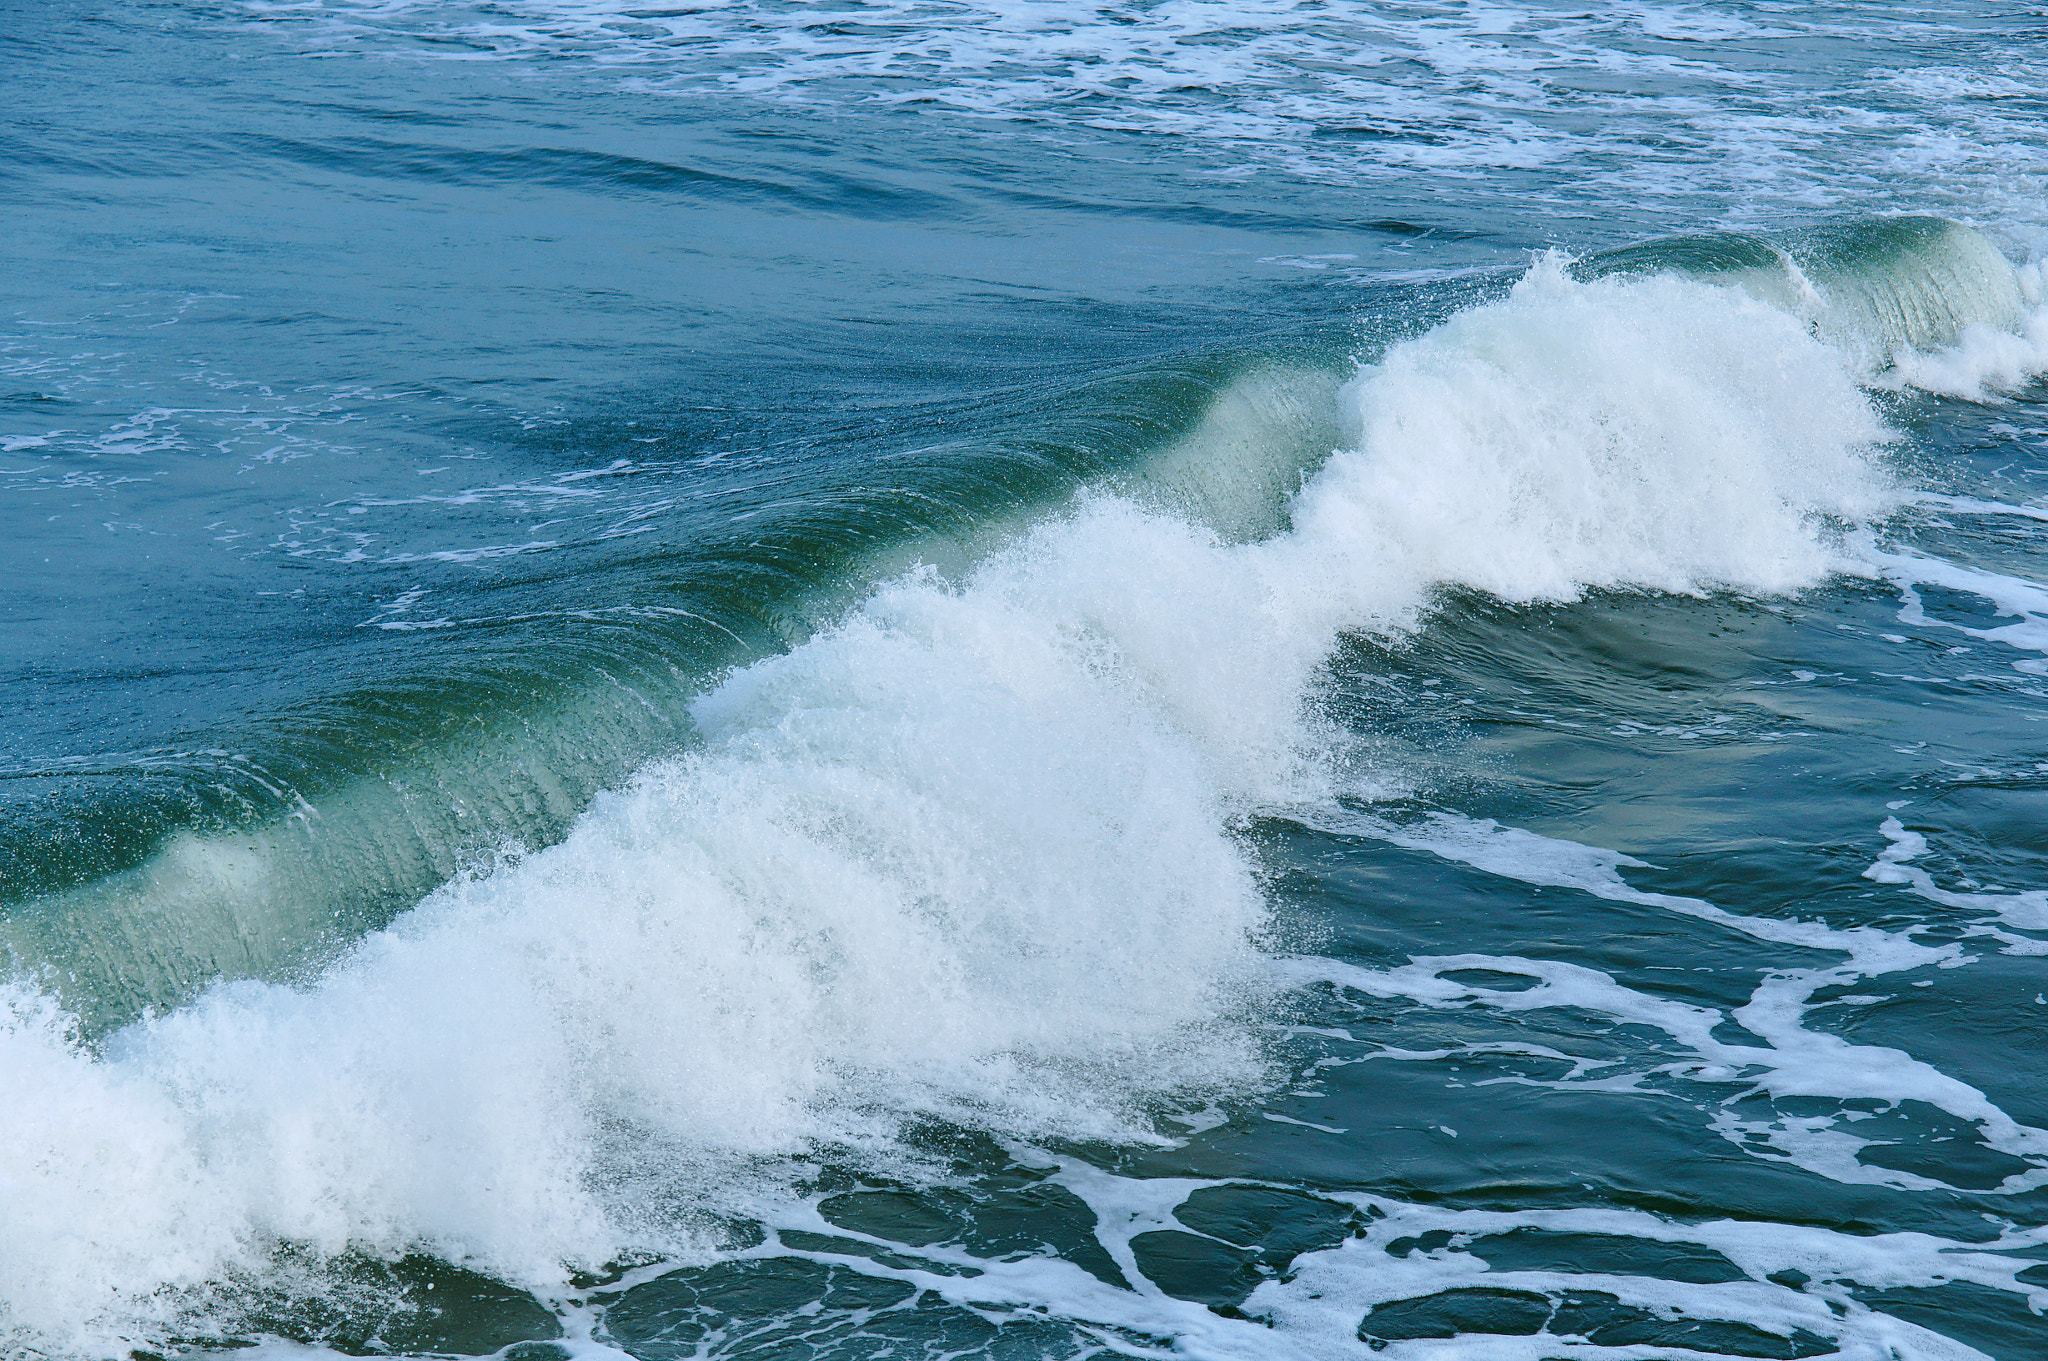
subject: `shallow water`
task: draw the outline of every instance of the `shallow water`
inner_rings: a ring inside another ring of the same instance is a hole
[[[2048,1351],[2048,841],[2048,567],[2048,310],[2039,16],[1898,8],[1255,5],[115,3],[5,13],[7,268],[1,317],[0,935],[13,961],[0,1026],[0,1336],[24,1357],[204,1352],[823,1357],[1962,1358]]]

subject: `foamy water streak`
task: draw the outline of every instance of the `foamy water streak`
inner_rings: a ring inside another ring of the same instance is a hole
[[[59,1351],[108,1352],[164,1335],[231,1276],[262,1277],[281,1242],[392,1253],[415,1245],[540,1289],[630,1247],[684,1250],[702,1213],[742,1212],[779,1183],[775,1159],[833,1146],[889,1160],[906,1125],[932,1116],[1026,1137],[1147,1138],[1146,1103],[1176,1091],[1257,1083],[1263,1068],[1243,1021],[1273,982],[1261,951],[1268,910],[1237,826],[1251,812],[1323,799],[1357,777],[1312,706],[1320,667],[1342,632],[1409,630],[1448,586],[1519,601],[1571,599],[1590,587],[1791,591],[1845,564],[1831,529],[1883,512],[1897,496],[1870,456],[1886,435],[1843,358],[1794,317],[1734,291],[1672,277],[1574,282],[1552,258],[1506,296],[1391,350],[1344,393],[1350,439],[1293,499],[1289,532],[1246,545],[1106,493],[1089,496],[956,581],[913,572],[806,644],[734,674],[697,705],[704,747],[597,801],[562,845],[450,885],[305,988],[239,983],[116,1034],[96,1056],[67,1041],[65,1017],[32,988],[11,991],[0,1059],[14,1101],[0,1133],[0,1296],[16,1339]]]
[[[1885,579],[1898,588],[1901,596],[1900,622],[1917,627],[1938,627],[2026,651],[2048,654],[2048,585],[1915,553],[1872,553]],[[1933,587],[1981,598],[1992,603],[1996,618],[2010,618],[2014,622],[1982,628],[1929,615],[1920,587]],[[2036,675],[2048,673],[2048,660],[2034,656],[2010,663],[2015,670]]]
[[[1095,1241],[1135,1289],[1116,1288],[1070,1261],[1034,1256],[998,1260],[951,1244],[908,1246],[872,1237],[819,1213],[816,1203],[793,1205],[775,1219],[776,1238],[720,1257],[728,1264],[767,1259],[816,1265],[923,1292],[923,1299],[1015,1322],[1055,1317],[1090,1321],[1107,1354],[1160,1355],[1133,1338],[1173,1338],[1173,1354],[1236,1361],[1303,1361],[1355,1357],[1368,1336],[1401,1361],[1549,1361],[1576,1356],[1621,1361],[1796,1355],[1823,1361],[1986,1361],[1984,1352],[1870,1306],[1859,1291],[1958,1282],[2031,1300],[2048,1298],[2019,1277],[2048,1233],[2009,1228],[1990,1241],[1960,1241],[1917,1232],[1859,1234],[1803,1225],[1720,1219],[1684,1222],[1626,1209],[1463,1209],[1365,1193],[1189,1178],[1124,1176],[1015,1144],[1011,1155],[1084,1203],[1096,1218]],[[1217,1195],[1236,1202],[1279,1201],[1329,1227],[1317,1246],[1289,1256],[1284,1271],[1257,1284],[1239,1308],[1222,1310],[1160,1290],[1143,1272],[1147,1237],[1240,1242],[1254,1226],[1216,1213]],[[798,1296],[767,1318],[732,1322],[755,1336],[837,1340],[860,1335],[856,1310]],[[1466,1313],[1495,1325],[1452,1336],[1395,1326],[1402,1312],[1424,1301],[1455,1311],[1462,1295]],[[1577,1270],[1531,1267],[1515,1247],[1535,1240],[1593,1259]],[[1653,1260],[1691,1260],[1683,1280],[1643,1274],[1642,1260],[1615,1253],[1622,1244]],[[622,1325],[628,1344],[672,1344],[673,1336],[648,1338],[642,1315]],[[1721,1279],[1698,1279],[1704,1261],[1726,1267]],[[887,1249],[885,1262],[863,1256],[864,1249]],[[716,1324],[715,1305],[694,1321]]]
[[[1520,1298],[1527,1335],[1402,1337],[1390,1355],[1422,1361],[1553,1361],[1560,1357],[1652,1358],[1724,1356],[1719,1346],[1685,1347],[1683,1327],[1737,1320],[1750,1333],[1740,1354],[1784,1354],[1753,1345],[1797,1338],[1810,1345],[1797,1354],[1846,1361],[1883,1357],[1907,1361],[1978,1361],[1983,1352],[1868,1307],[1849,1288],[1956,1281],[2038,1297],[2018,1276],[2021,1262],[1996,1250],[2023,1250],[2044,1241],[2041,1231],[2008,1231],[1989,1243],[1961,1243],[1915,1232],[1865,1236],[1805,1226],[1720,1220],[1683,1224],[1638,1211],[1606,1209],[1491,1211],[1405,1203],[1385,1195],[1324,1193],[1359,1212],[1358,1227],[1335,1246],[1296,1257],[1282,1277],[1259,1284],[1245,1304],[1246,1311],[1276,1326],[1218,1318],[1208,1309],[1154,1296],[1128,1311],[1128,1325],[1187,1337],[1188,1351],[1223,1357],[1341,1357],[1358,1355],[1360,1317],[1376,1307],[1448,1291]],[[1649,1245],[1696,1245],[1728,1259],[1741,1278],[1707,1285],[1623,1272],[1502,1269],[1487,1262],[1507,1235],[1577,1234]],[[1134,1237],[1153,1230],[1188,1231],[1176,1213],[1194,1195],[1218,1183],[1173,1179],[1127,1180],[1075,1162],[1062,1162],[1059,1179],[1096,1209],[1104,1242],[1128,1264]],[[1679,1324],[1662,1343],[1589,1341],[1603,1307],[1615,1313]],[[1811,1279],[1808,1291],[1770,1279],[1789,1270]],[[1422,1250],[1411,1246],[1432,1233],[1445,1246]]]
[[[1512,1012],[1570,1007],[1663,1032],[1691,1057],[1656,1069],[1681,1080],[1734,1089],[1719,1099],[1712,1127],[1751,1155],[1784,1162],[1839,1182],[1925,1190],[1944,1188],[1940,1180],[1859,1162],[1857,1152],[1872,1143],[1844,1127],[1841,1117],[1745,1117],[1741,1103],[1753,1094],[1838,1101],[1924,1102],[1976,1127],[1983,1144],[2018,1159],[2025,1169],[2006,1177],[1998,1193],[2015,1194],[2048,1184],[2048,1131],[2019,1122],[1977,1089],[1896,1048],[1856,1044],[1804,1024],[1821,989],[1929,967],[1953,968],[1971,961],[1959,944],[1925,944],[1913,939],[1933,922],[1896,931],[1740,914],[1699,899],[1637,890],[1621,878],[1620,867],[1645,868],[1644,862],[1610,851],[1449,814],[1407,827],[1335,807],[1304,814],[1310,825],[1428,852],[1525,883],[1576,889],[1604,899],[1641,904],[1704,920],[1757,940],[1843,955],[1839,966],[1773,969],[1756,987],[1746,1005],[1726,1012],[1638,992],[1600,971],[1562,961],[1466,955],[1417,959],[1401,968],[1379,972],[1324,960],[1287,961],[1290,973],[1433,1006],[1488,1006]],[[1881,829],[1892,844],[1864,876],[1886,884],[1911,884],[1923,898],[1969,912],[1967,933],[2000,939],[2009,953],[2039,954],[2044,942],[1988,927],[1986,917],[2037,930],[2048,923],[2040,893],[1958,895],[1937,890],[1927,873],[1904,863],[1927,849],[1925,840],[1888,818]],[[1590,1080],[1577,1071],[1554,1085],[1634,1093],[1647,1074],[1603,1072]],[[1478,968],[1539,980],[1519,990],[1465,985],[1444,975]],[[1766,1044],[1726,1043],[1713,1031],[1729,1018]]]

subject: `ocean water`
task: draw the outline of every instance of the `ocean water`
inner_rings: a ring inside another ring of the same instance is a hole
[[[2027,1360],[2048,1356],[2048,9],[2006,6],[1352,4],[1352,0],[690,0],[49,0],[0,6],[0,707],[0,1352],[30,1359],[502,1354],[508,1361],[1387,1357],[1388,1361]]]

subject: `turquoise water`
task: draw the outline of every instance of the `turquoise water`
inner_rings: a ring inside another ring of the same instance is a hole
[[[2048,177],[2040,16],[1987,9],[1170,4],[114,3],[0,9],[8,234],[0,280],[1,936],[10,958],[0,1033],[0,1337],[16,1356],[154,1358],[200,1352],[686,1357],[1970,1358],[2048,1356],[2048,821],[2048,490]]]

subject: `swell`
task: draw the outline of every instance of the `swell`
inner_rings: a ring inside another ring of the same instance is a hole
[[[802,214],[856,213],[864,218],[952,216],[960,209],[947,197],[813,166],[782,180],[736,176],[688,165],[571,147],[481,149],[362,137],[336,138],[317,142],[254,134],[238,137],[235,150],[296,165],[378,179],[410,179],[469,186],[547,185],[610,197],[624,195],[700,198]]]
[[[1235,359],[1139,367],[1086,382],[980,400],[967,411],[928,416],[913,449],[871,448],[791,489],[769,479],[723,537],[638,554],[586,583],[600,600],[627,586],[633,607],[602,606],[582,637],[536,636],[520,611],[436,620],[450,660],[396,681],[341,693],[233,735],[195,732],[187,750],[64,762],[8,772],[36,795],[14,801],[0,853],[0,943],[17,967],[43,975],[90,1035],[101,1035],[151,1009],[179,1005],[218,979],[296,977],[388,922],[467,866],[510,847],[537,849],[557,842],[600,790],[619,786],[644,762],[697,741],[689,703],[720,670],[799,644],[876,582],[921,561],[960,570],[1088,478],[1157,460],[1155,500],[1241,535],[1270,534],[1298,467],[1335,441],[1329,398],[1338,380],[1305,353],[1287,362]]]
[[[116,795],[42,801],[10,827],[0,939],[18,967],[44,973],[91,1035],[190,998],[216,978],[283,978],[319,965],[481,856],[557,842],[600,789],[616,786],[649,757],[691,745],[690,699],[717,670],[799,643],[878,581],[919,561],[959,576],[1082,481],[1120,467],[1119,494],[1240,541],[1286,530],[1290,493],[1336,443],[1359,443],[1363,408],[1334,401],[1327,362],[1311,349],[1288,360],[1153,368],[1024,396],[1021,411],[987,401],[936,423],[937,441],[852,462],[849,478],[819,480],[796,502],[748,508],[743,540],[710,543],[626,564],[643,604],[598,640],[525,656],[491,640],[501,620],[452,620],[465,637],[461,668],[342,696],[255,739],[253,759],[156,757],[112,762],[93,779],[128,784]],[[1679,276],[1731,285],[1819,335],[1862,382],[1924,380],[1941,391],[1971,391],[2036,370],[2043,347],[2025,298],[2030,284],[1980,234],[1935,218],[1830,223],[1776,242],[1728,233],[1665,239],[1589,257],[1571,268],[1581,281]],[[1477,520],[1453,530],[1412,521],[1379,526],[1393,543],[1475,532]],[[1508,408],[1498,429],[1455,431],[1454,439],[1503,446],[1532,411]],[[1514,596],[1520,577],[1472,568],[1448,577]],[[123,811],[123,797],[171,773],[178,794]],[[1645,563],[1640,583],[1686,590],[1686,575],[1663,580]],[[1597,460],[1570,470],[1589,487],[1605,475]],[[1654,429],[1659,416],[1640,402],[1624,418]],[[1599,564],[1568,568],[1546,589],[1559,590]],[[1565,539],[1592,531],[1563,518],[1551,527]],[[1505,493],[1509,511],[1529,500],[1525,485]],[[1414,487],[1410,513],[1429,505],[1430,489]],[[26,772],[78,785],[77,771]],[[983,427],[948,440],[947,425]],[[1600,361],[1627,373],[1625,353]]]
[[[1254,1021],[1267,1002],[1272,925],[1249,820],[1397,781],[1320,710],[1320,677],[1346,635],[1398,638],[1424,626],[1445,591],[1480,591],[1507,602],[1567,601],[1595,589],[1787,593],[1861,564],[1844,536],[1899,502],[1880,450],[1891,440],[1852,356],[1752,293],[1663,271],[1577,280],[1547,257],[1504,295],[1385,350],[1324,407],[1346,432],[1335,454],[1298,458],[1290,496],[1287,457],[1244,458],[1264,420],[1315,407],[1313,385],[1257,377],[1208,407],[1211,436],[1155,451],[1158,474],[1091,488],[1057,514],[980,520],[992,539],[885,578],[789,647],[734,670],[689,705],[694,744],[597,797],[557,845],[452,880],[299,987],[242,981],[127,1026],[90,1051],[49,994],[16,984],[0,1036],[0,1071],[16,1097],[0,1158],[22,1174],[0,1189],[0,1299],[22,1346],[97,1354],[239,1323],[248,1281],[284,1290],[282,1259],[420,1250],[541,1290],[628,1253],[687,1253],[713,1218],[787,1196],[805,1157],[827,1150],[911,1174],[903,1139],[920,1122],[942,1121],[1008,1137],[1145,1141],[1157,1103],[1265,1081]]]

